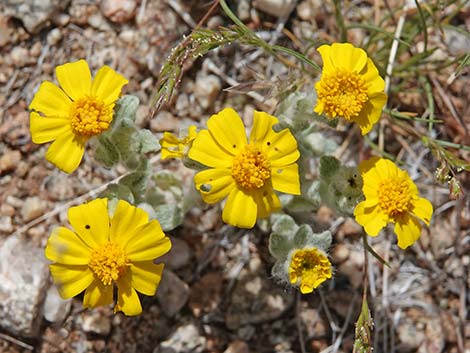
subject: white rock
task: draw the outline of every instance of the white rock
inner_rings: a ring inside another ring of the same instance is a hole
[[[288,15],[294,5],[295,0],[257,0],[253,2],[253,6],[260,10],[261,10],[271,15],[278,17],[283,17]]]
[[[0,328],[10,331],[12,334],[24,337],[33,337],[37,336],[40,327],[41,319],[40,311],[49,282],[48,277],[48,265],[45,259],[42,249],[36,248],[21,238],[13,236],[7,239],[0,247]]]
[[[212,75],[199,74],[196,79],[194,95],[196,99],[199,103],[203,109],[207,109],[212,106],[218,94],[221,90],[221,82],[218,76]]]
[[[128,21],[135,16],[136,4],[136,0],[101,0],[101,10],[104,16],[114,22],[119,23],[123,23]]]
[[[44,304],[44,317],[47,321],[52,322],[62,322],[66,317],[70,309],[72,301],[71,299],[64,300],[60,296],[56,286],[52,285],[47,292],[46,297]]]
[[[60,29],[58,28],[54,28],[48,33],[47,38],[47,43],[52,46],[56,45],[62,38],[62,33]]]
[[[82,328],[84,332],[93,333],[100,335],[108,335],[111,330],[111,319],[108,317],[97,311],[84,312],[82,318]]]
[[[42,215],[43,214],[47,207],[47,202],[43,200],[36,196],[32,197],[28,197],[25,201],[22,208],[21,212],[23,219],[24,222],[28,222]]]
[[[185,325],[180,326],[169,338],[169,339],[161,343],[154,351],[156,353],[172,353],[176,352],[181,353],[198,353],[204,351],[206,343],[205,337],[201,336],[197,327],[194,324],[190,323]]]

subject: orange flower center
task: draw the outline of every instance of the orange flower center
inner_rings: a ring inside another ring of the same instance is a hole
[[[71,123],[72,129],[75,134],[87,136],[89,137],[97,135],[106,130],[107,130],[113,118],[113,110],[102,101],[93,96],[86,96],[73,102],[70,114],[71,116]]]
[[[412,194],[410,188],[410,184],[407,177],[402,176],[382,180],[378,188],[378,193],[379,205],[385,213],[392,217],[397,216],[409,210],[410,202],[412,199]]]
[[[292,259],[289,268],[289,278],[291,283],[295,285],[300,278],[300,289],[302,293],[309,293],[311,292],[327,279],[332,277],[331,264],[327,257],[322,252],[316,248],[309,248],[305,249],[296,250],[292,256]]]
[[[105,285],[111,285],[113,281],[117,281],[120,277],[124,275],[130,263],[130,261],[121,247],[108,241],[107,243],[91,252],[90,260],[88,264],[89,267],[97,278]]]
[[[338,70],[337,72],[322,75],[321,79],[316,85],[318,104],[322,103],[323,111],[314,110],[320,113],[324,113],[331,118],[339,116],[349,120],[359,114],[368,100],[367,89],[365,82],[361,75],[353,72],[342,71]]]
[[[271,167],[269,162],[263,153],[255,146],[251,144],[247,144],[243,150],[233,159],[232,170],[232,176],[238,185],[242,188],[249,190],[258,189],[264,186],[265,182],[271,177]]]

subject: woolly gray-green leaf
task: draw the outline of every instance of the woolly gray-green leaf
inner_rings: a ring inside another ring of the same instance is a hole
[[[120,156],[118,149],[116,147],[108,137],[103,135],[98,138],[97,146],[94,153],[94,158],[105,167],[110,168],[119,162]]]
[[[118,100],[116,104],[114,116],[114,125],[116,126],[121,125],[122,121],[129,120],[134,122],[136,117],[136,113],[139,106],[139,101],[138,97],[131,95],[125,95]]]
[[[146,190],[148,182],[148,175],[144,172],[138,171],[140,172],[134,172],[127,175],[120,180],[119,184],[127,186],[131,191],[133,193],[134,197],[137,201],[141,200]]]
[[[291,237],[277,233],[271,233],[269,239],[269,251],[272,256],[280,260],[286,258],[292,246]]]
[[[297,231],[298,227],[293,218],[287,215],[279,215],[281,216],[277,217],[273,224],[272,229],[273,233],[278,233],[278,234],[292,237],[295,233]]]
[[[164,231],[170,231],[174,229],[183,223],[183,217],[182,212],[179,206],[172,204],[166,204],[155,207],[155,215],[156,219],[160,222],[161,226]]]
[[[313,236],[313,232],[310,226],[306,224],[302,224],[299,228],[294,237],[294,247],[297,248],[302,248],[306,245],[308,241],[310,241]]]
[[[138,141],[140,145],[140,152],[143,153],[154,152],[158,152],[161,148],[159,141],[151,131],[147,129],[142,129],[137,132],[137,134],[136,138]]]
[[[320,159],[320,168],[319,166],[320,175],[321,179],[327,182],[329,182],[335,175],[339,170],[341,166],[341,162],[336,158],[332,156],[322,156]]]

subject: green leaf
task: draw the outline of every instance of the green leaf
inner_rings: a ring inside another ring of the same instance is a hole
[[[292,245],[291,238],[285,235],[277,233],[271,233],[269,239],[269,251],[272,256],[280,260],[286,258],[291,249]]]
[[[154,152],[158,152],[161,148],[161,147],[158,140],[155,136],[150,130],[146,129],[142,129],[137,132],[137,134],[136,138],[140,144],[139,152],[142,153]]]
[[[155,174],[154,174],[153,178],[157,186],[161,189],[166,191],[170,191],[171,189],[175,187],[181,189],[182,187],[182,182],[180,178],[175,174],[172,172],[166,170],[162,170]]]
[[[94,158],[105,167],[110,168],[119,162],[120,156],[119,152],[116,147],[112,142],[109,137],[105,135],[101,135],[98,139],[98,143],[94,154]]]
[[[117,101],[115,110],[114,119],[114,125],[117,126],[122,124],[126,120],[133,122],[135,122],[136,114],[137,110],[139,106],[139,100],[137,96],[130,95],[123,96]]]
[[[110,184],[106,189],[100,196],[105,197],[109,199],[120,199],[125,200],[132,204],[134,203],[134,196],[131,190],[126,185],[120,184]]]
[[[274,222],[272,226],[272,229],[273,233],[277,233],[281,235],[287,236],[291,236],[292,237],[297,231],[299,227],[298,226],[293,219],[293,218],[287,215],[280,215]]]
[[[313,232],[310,226],[306,224],[302,224],[299,228],[294,237],[294,247],[297,248],[303,248],[308,242],[310,240],[313,238]]]
[[[161,226],[164,231],[170,231],[174,229],[183,223],[183,217],[182,212],[179,206],[172,204],[166,204],[155,207],[155,215],[156,219],[160,222]]]
[[[123,185],[129,188],[134,196],[135,200],[141,200],[146,190],[148,183],[148,179],[149,175],[147,173],[139,171],[140,172],[134,172],[127,175],[120,180],[119,184]]]
[[[339,170],[341,166],[341,162],[336,158],[332,156],[322,156],[320,159],[320,168],[319,166],[320,175],[321,179],[327,181],[327,182],[331,180]]]

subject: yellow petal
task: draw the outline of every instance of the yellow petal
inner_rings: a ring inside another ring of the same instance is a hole
[[[380,92],[384,92],[385,84],[384,80],[380,76],[378,71],[375,65],[372,60],[368,57],[367,64],[363,70],[361,74],[362,78],[365,80],[368,90],[369,94]]]
[[[94,308],[100,306],[104,306],[113,303],[113,285],[106,285],[108,286],[103,285],[101,281],[95,279],[87,289],[86,289],[83,301],[83,308]]]
[[[121,239],[124,243],[120,243],[125,249],[128,258],[132,261],[146,261],[155,259],[167,253],[171,248],[171,242],[169,238],[165,236],[158,221],[153,220],[135,229],[134,232],[125,234]]]
[[[196,188],[200,193],[203,199],[206,203],[212,204],[220,201],[226,197],[235,186],[235,182],[232,177],[230,169],[208,169],[200,172],[195,175],[194,180]]]
[[[109,239],[109,219],[107,207],[107,199],[96,199],[78,206],[72,207],[68,210],[68,218],[70,223],[75,231],[80,237],[82,241],[92,248],[97,248],[106,243]]]
[[[87,139],[76,135],[70,130],[69,130],[55,140],[48,149],[45,156],[47,160],[66,173],[71,173],[78,168],[83,156],[85,148],[85,144]]]
[[[272,128],[275,125],[279,122],[277,118],[264,112],[258,111],[254,111],[253,121],[253,125],[251,130],[250,139],[250,143],[260,144],[263,145],[263,152],[265,147],[263,142],[268,141],[275,132]]]
[[[234,188],[230,193],[227,199],[223,212],[222,217],[224,222],[239,228],[253,228],[256,222],[257,214],[257,205],[252,195],[248,194],[237,188]]]
[[[301,283],[300,288],[301,293],[304,294],[308,294],[313,292],[313,286],[309,283]]]
[[[189,158],[202,164],[210,167],[219,168],[231,168],[233,159],[234,156],[223,149],[214,139],[210,133],[206,130],[201,130],[198,134],[191,147],[188,153]]]
[[[275,190],[289,194],[300,195],[300,184],[298,168],[297,162],[290,165],[282,167],[276,167],[272,168],[271,175],[272,185]]]
[[[154,264],[153,261],[147,261],[143,262],[135,262],[131,265],[130,269],[132,281],[131,286],[141,293],[150,296],[154,295],[160,282],[164,265],[165,264]]]
[[[323,45],[319,47],[318,46],[317,50],[320,54],[323,62],[323,65],[322,74],[324,74],[334,70],[334,66],[332,61],[330,57],[331,53],[331,46],[329,45]]]
[[[265,140],[264,145],[266,146],[265,153],[272,167],[283,167],[291,164],[295,162],[299,158],[300,154],[298,150],[297,144],[296,140],[292,134],[288,129],[284,129],[278,133],[271,135],[269,140]]]
[[[433,207],[430,201],[424,198],[418,198],[412,202],[412,206],[411,213],[420,219],[427,225],[429,226],[430,222],[433,212]]]
[[[68,118],[70,114],[71,105],[72,103],[69,97],[61,89],[51,82],[45,80],[40,86],[31,103],[29,106],[29,109],[34,110],[40,112],[46,116],[57,117],[61,117]]]
[[[70,118],[67,117],[63,118],[57,118],[48,116],[42,117],[36,112],[31,112],[30,117],[30,130],[33,143],[39,144],[51,141],[56,139],[60,136],[71,132]]]
[[[137,293],[134,288],[132,288],[131,284],[130,271],[127,274],[117,281],[118,291],[117,295],[118,297],[117,303],[115,307],[114,312],[122,311],[125,315],[130,316],[139,315],[142,311],[140,300]]]
[[[111,221],[109,232],[111,241],[116,243],[121,244],[121,239],[125,239],[126,244],[128,242],[127,235],[133,234],[137,228],[147,223],[149,219],[147,213],[143,210],[139,208],[134,206],[123,200],[119,200],[115,211]]]
[[[276,211],[281,208],[281,204],[279,199],[277,195],[273,191],[271,186],[268,186],[261,189],[256,192],[253,192],[254,199],[256,203],[257,207],[257,218],[264,218],[268,217],[271,213]]]
[[[367,63],[367,54],[363,49],[354,47],[351,43],[333,43],[331,47],[330,57],[334,66],[337,68],[345,70],[349,72],[355,72],[359,73],[364,67]]]
[[[129,82],[123,75],[119,74],[112,69],[108,66],[104,66],[98,70],[92,84],[91,90],[92,94],[102,100],[108,105],[113,103],[119,98],[123,86]]]
[[[361,134],[364,135],[368,133],[379,119],[381,115],[384,106],[387,100],[386,94],[382,92],[378,92],[371,95],[359,114],[359,115],[351,119],[358,125],[361,130]]]
[[[420,237],[421,233],[421,226],[419,222],[413,217],[409,215],[405,214],[399,219],[397,221],[395,225],[394,230],[397,235],[398,241],[398,245],[401,249],[405,249],[414,243]]]
[[[91,75],[89,67],[85,60],[82,59],[75,62],[69,63],[56,67],[56,73],[57,79],[60,84],[62,88],[70,98],[75,101],[91,93]]]
[[[208,129],[212,136],[220,146],[222,146],[226,151],[232,155],[237,155],[247,143],[246,135],[243,123],[236,111],[231,108],[225,108],[217,114],[211,116],[207,122]]]
[[[94,280],[93,274],[87,265],[75,265],[77,266],[58,264],[51,264],[50,267],[51,274],[54,282],[57,286],[60,296],[65,299],[73,297],[77,295],[87,288]]]
[[[378,206],[366,208],[364,207],[365,203],[361,201],[356,207],[354,211],[354,215],[356,220],[360,225],[364,227],[365,232],[370,236],[377,236],[381,229],[387,225],[388,221],[388,216],[383,213]]]
[[[58,227],[53,230],[47,242],[45,253],[46,258],[54,262],[71,265],[87,265],[90,259],[90,255],[91,249],[74,233],[68,229],[63,227]]]

